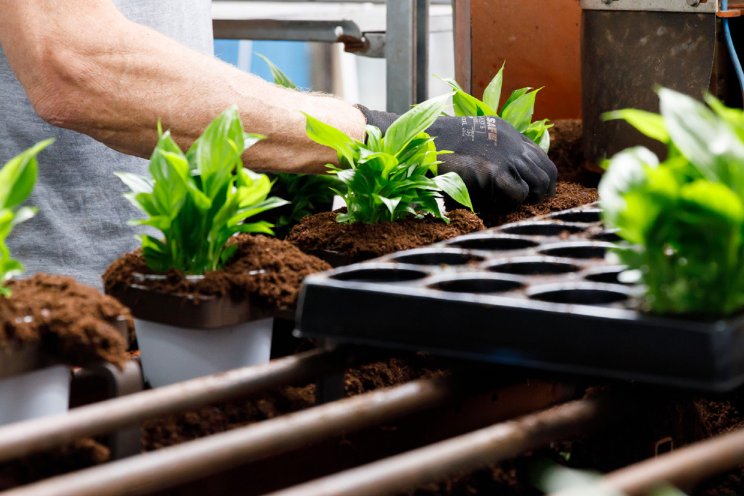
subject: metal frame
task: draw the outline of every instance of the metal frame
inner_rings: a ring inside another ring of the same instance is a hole
[[[387,110],[399,113],[405,112],[414,104],[424,100],[428,93],[428,59],[429,3],[449,3],[445,0],[386,0],[386,33],[363,33],[357,24],[349,20],[310,21],[306,20],[246,19],[214,19],[213,24],[215,38],[234,39],[309,41],[333,43],[337,42],[344,43],[346,51],[370,57],[385,57],[387,61]],[[342,3],[338,0],[332,0],[336,3]],[[356,0],[350,3],[360,3]]]
[[[718,6],[718,0],[581,0],[581,7],[585,10],[609,10],[632,11],[653,11],[676,12],[707,13],[716,14]]]

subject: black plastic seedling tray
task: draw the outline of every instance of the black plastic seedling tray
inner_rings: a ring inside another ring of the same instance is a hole
[[[706,321],[649,315],[638,311],[639,287],[621,283],[617,276],[624,270],[604,257],[618,237],[604,228],[595,204],[464,236],[424,248],[406,251],[307,277],[298,303],[298,335],[326,338],[332,341],[393,348],[420,350],[442,355],[498,363],[672,385],[705,390],[725,391],[744,383],[744,316]]]

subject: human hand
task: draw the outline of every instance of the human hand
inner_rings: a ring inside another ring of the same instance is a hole
[[[540,148],[505,121],[497,117],[459,117],[441,116],[426,132],[434,137],[438,150],[450,150],[455,153],[440,156],[440,172],[454,171],[462,177],[469,189],[474,205],[480,208],[506,203],[519,204],[530,198],[537,198],[554,194],[557,175],[557,168]],[[369,125],[377,126],[384,132],[398,116],[391,113],[374,111],[359,106]]]

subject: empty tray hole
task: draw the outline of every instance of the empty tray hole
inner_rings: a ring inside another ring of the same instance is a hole
[[[607,270],[597,271],[589,274],[585,276],[585,279],[590,281],[603,283],[616,284],[629,284],[626,282],[622,282],[619,278],[620,274],[624,272],[624,269],[609,269]]]
[[[449,246],[454,246],[467,249],[505,251],[510,250],[524,249],[536,246],[539,244],[529,239],[514,237],[508,237],[491,236],[485,237],[471,238],[453,241]]]
[[[387,283],[411,281],[415,280],[422,279],[428,276],[427,272],[412,269],[389,267],[383,268],[372,268],[353,270],[333,275],[333,279],[344,281],[375,282]]]
[[[583,226],[555,223],[532,223],[528,224],[520,224],[504,228],[502,231],[509,234],[526,235],[555,236],[559,236],[563,234],[571,234],[580,232],[586,230]]]
[[[576,304],[598,305],[615,303],[624,301],[628,299],[628,295],[624,292],[607,289],[591,288],[567,288],[531,293],[530,298],[541,301],[553,303]]]
[[[601,210],[586,210],[584,211],[562,212],[550,216],[551,219],[555,219],[567,222],[592,223],[601,221]]]
[[[616,232],[610,231],[605,231],[594,235],[590,238],[599,241],[611,242],[615,243],[621,241],[622,239]]]
[[[438,282],[430,286],[431,288],[449,292],[486,294],[489,293],[501,293],[522,288],[523,284],[517,281],[511,280],[492,278],[464,278],[442,281]]]
[[[588,244],[586,245],[581,245],[559,246],[540,250],[541,254],[552,256],[579,259],[603,259],[607,251],[607,247],[603,245],[594,245]]]
[[[412,264],[417,265],[463,265],[476,262],[480,262],[484,258],[467,253],[433,252],[426,252],[424,253],[416,253],[400,255],[394,258],[395,262]]]
[[[569,263],[546,261],[520,261],[518,262],[509,262],[491,266],[488,269],[494,272],[522,275],[543,275],[562,274],[574,272],[580,270],[577,266]]]

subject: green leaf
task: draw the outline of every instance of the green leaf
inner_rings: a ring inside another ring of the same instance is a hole
[[[280,86],[291,89],[297,89],[297,86],[287,77],[285,73],[278,68],[272,61],[265,56],[257,53],[256,55],[259,57],[268,65],[272,75],[274,83]]]
[[[503,106],[499,114],[503,119],[503,115],[507,108],[512,105],[515,101],[523,96],[529,92],[533,88],[527,87],[521,88],[513,91],[507,99]]]
[[[661,88],[659,92],[661,113],[670,136],[675,146],[708,179],[714,179],[715,174],[716,156],[711,147],[722,138],[721,134],[729,131],[716,119],[715,114],[698,101],[681,93],[669,89]]]
[[[152,179],[147,177],[136,174],[125,172],[115,172],[114,174],[121,179],[124,184],[135,194],[142,193],[152,193],[154,183]]]
[[[19,205],[28,198],[32,191],[37,177],[37,162],[36,158],[39,153],[54,142],[53,138],[38,143],[20,154],[14,157],[7,163],[3,167],[0,171],[0,208],[12,208]]]
[[[540,89],[538,89],[526,93],[513,100],[505,108],[502,113],[501,117],[509,123],[518,131],[522,134],[529,127],[534,111],[536,96]]]
[[[539,138],[539,141],[537,141],[538,146],[546,153],[548,153],[550,148],[551,141],[550,132],[546,128]]]
[[[663,143],[667,143],[671,140],[664,121],[661,115],[637,109],[623,109],[605,113],[601,116],[605,120],[624,120],[640,132],[649,137]]]
[[[497,115],[495,110],[486,103],[470,95],[461,88],[457,82],[452,79],[443,78],[442,80],[451,86],[454,91],[452,98],[453,106],[456,116],[476,116]]]
[[[354,159],[355,140],[336,128],[325,123],[309,115],[304,113],[306,120],[306,131],[309,138],[317,143],[334,149],[337,153],[340,161],[343,157],[347,164],[353,163]]]
[[[12,295],[10,289],[4,286],[5,281],[14,276],[22,273],[23,269],[22,263],[12,257],[6,241],[14,227],[32,218],[38,210],[32,207],[19,207],[30,195],[35,184],[38,166],[36,157],[41,151],[51,144],[54,140],[45,140],[24,151],[7,162],[0,170],[0,297],[8,297]]]
[[[655,154],[646,148],[642,147],[634,147],[623,151],[614,156],[610,161],[609,166],[599,185],[600,204],[602,208],[605,221],[612,227],[621,223],[621,217],[626,210],[626,196],[628,192],[641,188],[647,183],[647,167],[657,167],[659,163]]]
[[[34,207],[20,207],[15,213],[11,223],[11,228],[29,220],[35,216],[38,211],[38,209]]]
[[[503,75],[505,66],[505,62],[504,62],[494,78],[491,81],[484,91],[483,100],[491,109],[498,109],[501,96],[503,81]],[[496,115],[494,112],[488,115]]]
[[[445,174],[434,177],[433,180],[439,187],[443,191],[447,194],[454,200],[473,211],[473,207],[466,185],[460,176],[454,172],[450,172]]]
[[[407,146],[409,142],[428,129],[444,111],[448,100],[453,95],[449,94],[433,98],[417,105],[397,119],[391,125],[388,129],[383,139],[384,151],[394,155]]]

